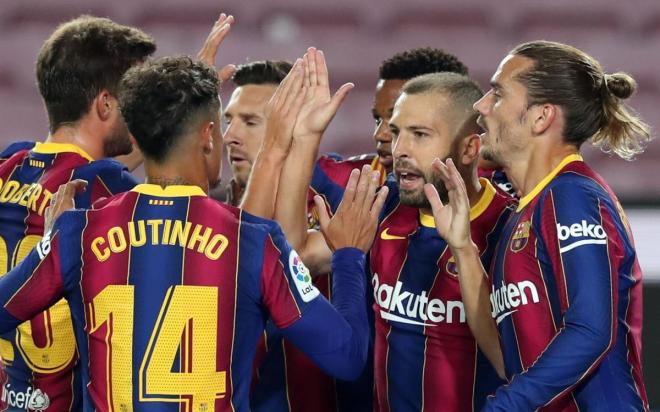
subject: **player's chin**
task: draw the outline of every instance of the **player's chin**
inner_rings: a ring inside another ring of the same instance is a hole
[[[419,208],[423,208],[428,207],[429,204],[423,189],[423,187],[412,190],[406,189],[399,189],[399,195],[401,204],[408,206]]]

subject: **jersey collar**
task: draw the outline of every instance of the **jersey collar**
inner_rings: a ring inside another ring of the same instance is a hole
[[[45,143],[37,142],[32,150],[32,151],[36,153],[49,154],[54,154],[68,152],[72,152],[78,154],[89,161],[93,161],[94,160],[90,155],[77,145],[68,143],[61,143],[47,142]]]
[[[471,207],[470,212],[470,221],[474,221],[476,219],[488,208],[496,194],[496,190],[487,178],[479,178],[481,184],[484,189],[482,194],[476,204]],[[420,222],[424,227],[436,228],[433,215],[424,213],[420,208]]]
[[[534,187],[532,191],[520,199],[519,205],[516,212],[519,212],[533,200],[550,182],[566,165],[572,162],[577,161],[582,161],[583,159],[581,155],[577,154],[572,154],[567,156],[545,177]]]
[[[162,188],[161,186],[153,184],[139,184],[132,189],[131,191],[147,195],[162,197],[179,197],[202,196],[208,196],[200,187],[192,185],[173,185]]]

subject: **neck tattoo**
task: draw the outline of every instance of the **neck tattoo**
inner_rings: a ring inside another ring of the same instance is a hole
[[[148,179],[148,183],[158,185],[164,188],[167,186],[178,185],[193,185],[183,178],[179,177],[172,178],[150,177]]]

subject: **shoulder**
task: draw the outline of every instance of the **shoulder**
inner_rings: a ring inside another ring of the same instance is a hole
[[[86,180],[94,186],[97,181],[102,188],[97,197],[94,193],[92,196],[95,199],[99,197],[124,192],[131,189],[139,183],[123,164],[113,159],[100,159],[81,166],[76,169],[73,178],[80,178]]]
[[[0,160],[6,159],[21,151],[29,151],[35,146],[35,142],[29,141],[21,141],[12,143],[0,152]]]
[[[335,154],[321,156],[317,161],[316,166],[333,180],[344,185],[353,169],[359,169],[363,166],[372,164],[376,156],[372,154],[367,154],[350,157],[345,159]]]

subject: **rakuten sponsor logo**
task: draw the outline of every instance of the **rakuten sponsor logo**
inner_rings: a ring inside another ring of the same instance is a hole
[[[530,281],[523,281],[515,283],[511,283],[505,284],[503,280],[501,286],[497,290],[493,284],[490,296],[490,300],[492,309],[492,316],[498,325],[504,319],[517,311],[519,306],[524,306],[530,304],[535,304],[539,302],[539,296],[536,286]]]
[[[375,301],[381,307],[380,314],[382,318],[390,321],[423,326],[437,326],[437,323],[466,323],[464,307],[462,301],[443,301],[439,299],[429,299],[427,291],[423,291],[418,295],[405,291],[403,283],[398,280],[394,286],[380,282],[377,272],[372,279]]]
[[[560,252],[563,253],[586,244],[607,244],[607,235],[602,226],[595,224],[588,224],[587,220],[583,220],[579,223],[575,223],[567,226],[557,223],[557,234],[561,243]],[[563,243],[569,241],[568,245]]]

